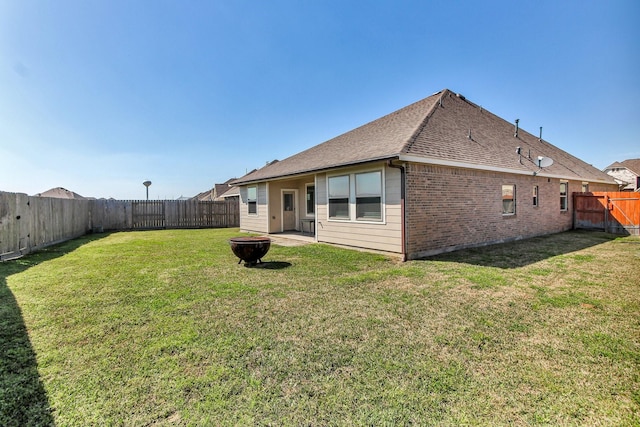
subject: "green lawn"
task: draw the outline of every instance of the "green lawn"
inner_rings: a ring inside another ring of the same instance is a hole
[[[598,232],[573,232],[465,251],[404,263],[379,255],[321,245],[290,247],[272,245],[264,268],[243,268],[231,252],[226,239],[239,234],[237,230],[179,230],[119,233],[88,236],[0,266],[0,426],[47,425],[410,425],[640,425],[640,238],[618,238]]]

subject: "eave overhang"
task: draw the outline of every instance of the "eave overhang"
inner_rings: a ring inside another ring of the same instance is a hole
[[[594,183],[611,184],[615,184],[614,180],[606,180],[550,173],[543,170],[535,171],[470,163],[457,161],[401,154],[392,156],[384,156],[353,162],[347,162],[326,167],[313,168],[284,174],[243,180],[239,179],[229,184],[233,186],[239,186],[277,180],[289,179],[317,173],[330,171],[342,168],[356,166],[369,163],[391,160],[398,160],[404,162],[409,162],[470,169],[477,170],[506,173],[520,175],[531,175],[549,178],[568,180],[582,180]]]
[[[606,180],[586,178],[585,177],[571,176],[549,173],[545,172],[544,169],[537,172],[529,170],[526,170],[469,163],[449,160],[407,155],[400,155],[397,159],[401,161],[435,165],[478,170],[507,173],[521,175],[530,175],[552,178],[570,180],[582,180],[594,183],[615,184],[613,180],[610,181]]]
[[[364,164],[384,161],[392,159],[398,159],[398,156],[382,156],[363,160],[346,162],[329,166],[306,169],[303,171],[299,171],[271,176],[261,177],[254,179],[247,179],[245,180],[241,178],[229,184],[232,186],[239,186],[277,180],[289,179],[317,173],[330,171],[341,168],[357,166]]]

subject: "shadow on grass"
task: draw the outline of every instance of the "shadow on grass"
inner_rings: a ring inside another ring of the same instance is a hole
[[[506,269],[523,267],[552,257],[566,254],[604,243],[615,239],[619,236],[597,231],[576,230],[521,240],[511,242],[461,250],[429,257],[423,260],[455,262]]]
[[[39,376],[36,355],[32,347],[19,305],[7,283],[7,277],[22,272],[42,262],[62,256],[87,243],[107,236],[107,234],[94,234],[49,247],[21,258],[0,263],[0,426],[54,426],[54,421],[46,391]]]
[[[292,264],[288,262],[274,261],[266,261],[268,262],[263,262],[251,265],[245,264],[245,267],[252,268],[277,270],[287,268],[291,266]]]

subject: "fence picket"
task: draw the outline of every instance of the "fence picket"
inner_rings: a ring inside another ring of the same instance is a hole
[[[179,228],[222,228],[239,226],[239,204],[237,200],[217,201],[177,200],[114,200],[110,199],[88,200],[61,199],[32,196],[20,193],[0,192],[0,260],[16,257],[47,246],[77,237],[90,232]]]
[[[574,228],[590,228],[601,229],[608,232],[618,234],[623,234],[640,235],[640,195],[632,192],[592,192],[590,193],[574,193]]]
[[[239,226],[239,212],[237,201],[211,201],[181,200],[148,201],[140,200],[131,202],[131,208],[133,213],[131,229],[194,228],[219,228]]]

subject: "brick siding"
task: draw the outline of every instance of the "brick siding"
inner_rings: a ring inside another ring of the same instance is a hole
[[[410,163],[407,167],[406,215],[407,219],[407,250],[409,259],[458,249],[565,231],[572,228],[572,200],[571,193],[581,191],[583,181],[569,181],[567,199],[568,211],[560,211],[560,179],[541,176],[509,174],[505,173]],[[502,215],[502,186],[511,184],[516,186],[516,211],[514,215]],[[612,191],[613,185],[590,183],[589,191]],[[538,185],[538,207],[533,206],[533,188]]]

